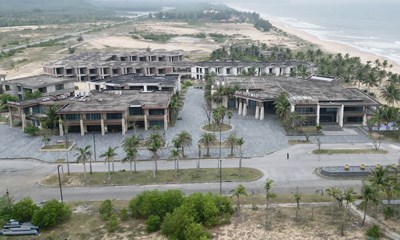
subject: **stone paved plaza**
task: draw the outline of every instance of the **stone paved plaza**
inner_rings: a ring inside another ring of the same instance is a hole
[[[286,136],[276,116],[267,114],[264,120],[256,120],[251,112],[246,117],[237,115],[234,111],[234,117],[230,120],[235,129],[222,134],[222,140],[226,139],[230,133],[234,132],[239,136],[243,136],[245,141],[244,148],[244,157],[251,157],[262,156],[280,150],[288,146],[288,139],[298,139],[302,137]],[[11,128],[7,125],[0,125],[0,158],[34,158],[46,161],[54,162],[58,159],[66,159],[68,153],[64,152],[40,152],[39,149],[43,144],[40,137],[30,137],[25,134],[19,128]],[[185,155],[190,158],[198,158],[198,152],[197,143],[202,133],[201,126],[207,123],[207,119],[205,114],[201,107],[204,103],[203,94],[203,90],[190,88],[187,93],[183,109],[179,115],[182,119],[177,121],[176,125],[168,129],[165,133],[166,140],[170,142],[175,135],[184,129],[193,135],[193,146],[185,151]],[[97,159],[109,146],[118,147],[117,152],[118,154],[117,159],[122,159],[125,155],[121,146],[124,137],[120,132],[103,136],[96,134],[96,147]],[[369,139],[362,133],[357,130],[352,129],[349,134],[320,136],[323,143],[369,142]],[[83,137],[76,133],[68,135],[70,139],[75,142],[77,147],[83,147],[87,145],[92,145],[93,150],[93,134],[88,134]],[[163,159],[169,158],[171,147],[166,148],[161,150],[159,155]],[[138,159],[148,159],[150,155],[147,150],[139,150]],[[211,157],[218,158],[219,154],[219,148],[214,148],[210,150]],[[137,134],[141,134],[145,139],[151,132],[137,129]],[[71,160],[76,159],[76,151],[70,151],[67,157]],[[51,144],[58,140],[64,140],[64,137],[52,136]],[[222,149],[222,157],[226,157],[230,153],[230,149]],[[133,130],[129,130],[126,136],[133,134]],[[203,149],[201,154],[205,154],[205,149]],[[220,133],[216,133],[218,139]],[[164,134],[163,129],[160,134]]]

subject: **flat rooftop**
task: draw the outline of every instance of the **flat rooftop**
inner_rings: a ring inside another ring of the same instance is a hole
[[[122,85],[131,83],[132,84],[155,84],[169,86],[175,86],[176,82],[179,81],[179,76],[178,74],[174,74],[162,76],[139,76],[135,74],[126,74],[128,75],[124,75],[103,79],[99,79],[90,81],[90,82],[97,83],[110,83],[118,85]]]
[[[4,82],[6,84],[19,84],[25,87],[35,88],[47,86],[56,84],[60,84],[66,82],[75,82],[75,78],[60,78],[42,74],[42,75],[33,76],[15,79],[11,79]]]
[[[312,66],[314,65],[307,62],[297,61],[279,61],[259,62],[246,62],[236,61],[226,60],[224,61],[206,61],[194,63],[193,67],[194,66],[205,67],[245,67],[252,66],[256,67],[275,66],[294,66],[300,64],[302,64],[308,66]]]
[[[215,80],[226,85],[238,85],[242,91],[236,94],[239,95],[245,95],[263,100],[275,100],[281,92],[287,92],[289,96],[289,100],[297,104],[323,102],[327,103],[336,102],[358,103],[362,102],[364,104],[377,106],[381,104],[371,97],[355,88],[345,88],[335,81],[335,82],[313,79],[314,80],[286,77],[220,77]],[[247,88],[250,93],[245,93]]]
[[[77,98],[78,97],[69,98],[63,102],[68,104],[58,112],[60,113],[96,112],[124,112],[130,106],[141,106],[145,109],[158,108],[167,108],[169,104],[172,92],[166,91],[143,92],[134,90],[115,90],[111,91],[104,91],[102,92],[92,91],[89,96]]]

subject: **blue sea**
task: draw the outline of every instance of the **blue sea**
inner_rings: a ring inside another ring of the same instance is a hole
[[[363,51],[370,52],[383,57],[394,61],[400,64],[400,1],[390,0],[350,0],[346,1],[342,0],[290,0],[270,1],[266,0],[262,1],[251,0],[245,1],[233,0],[225,2],[230,6],[257,12],[263,17],[282,22],[291,28],[305,31],[323,40],[339,42],[359,49]]]

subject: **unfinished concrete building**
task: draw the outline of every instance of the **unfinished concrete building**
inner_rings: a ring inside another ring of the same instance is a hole
[[[74,54],[62,60],[50,63],[44,66],[43,69],[46,74],[57,77],[72,77],[76,79],[76,81],[88,81],[98,79],[102,79],[129,74],[136,74],[149,75],[151,76],[169,74],[174,72],[174,67],[179,67],[178,63],[182,63],[184,56],[184,52],[181,50],[170,51],[160,50],[147,51],[149,50],[138,50],[133,52],[119,53],[103,53],[99,52]]]

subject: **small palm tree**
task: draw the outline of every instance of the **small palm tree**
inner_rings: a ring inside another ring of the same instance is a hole
[[[127,161],[129,161],[130,167],[131,176],[133,175],[132,164],[132,160],[134,163],[134,171],[136,174],[136,167],[137,153],[137,149],[140,143],[140,141],[136,135],[132,135],[132,136],[125,139],[123,143],[123,148],[126,154],[126,157],[122,159],[122,161],[123,163]]]
[[[366,184],[363,180],[363,185],[361,190],[361,194],[363,199],[364,205],[364,214],[361,226],[364,226],[365,223],[368,206],[368,203],[371,202],[377,204],[379,201],[378,196],[379,192],[376,186]]]
[[[210,145],[215,144],[215,143],[217,140],[215,135],[211,133],[203,133],[201,136],[200,141],[199,139],[199,144],[201,144],[205,146],[207,150],[207,156],[209,156],[209,153]]]
[[[156,179],[156,173],[158,170],[157,164],[158,154],[157,154],[159,149],[161,148],[162,140],[161,136],[160,136],[156,130],[150,135],[149,141],[148,139],[147,143],[147,147],[148,149],[152,154],[152,158],[154,162],[153,173],[153,178]]]
[[[237,142],[236,143],[238,147],[239,145],[239,156],[240,154],[239,161],[239,174],[241,177],[242,164],[243,150],[242,146],[243,146],[245,142],[243,138],[244,137],[239,137],[241,138],[237,138]]]
[[[268,223],[268,211],[269,207],[270,199],[275,197],[276,195],[274,193],[270,192],[272,188],[272,186],[273,180],[269,179],[268,180],[267,178],[264,186],[265,191],[266,189],[266,223]]]
[[[90,149],[91,145],[90,147],[89,145],[83,148],[76,148],[77,152],[76,157],[77,155],[77,160],[78,162],[82,162],[84,169],[84,179],[85,183],[87,179],[86,172],[86,162],[89,158],[90,159],[92,153],[91,153]]]
[[[234,148],[237,143],[237,136],[233,133],[231,134],[230,134],[226,141],[226,143],[230,146],[231,150],[230,156],[234,156],[233,152]]]
[[[227,113],[228,121],[229,126],[230,124],[230,120],[231,120],[233,116],[233,112],[232,111],[228,111]]]
[[[236,197],[237,199],[237,213],[240,214],[240,196],[242,195],[247,196],[247,193],[245,187],[243,185],[239,184],[237,187],[231,190],[232,197]]]
[[[188,147],[192,146],[192,136],[189,132],[185,131],[182,131],[176,135],[173,140],[173,142],[175,146],[179,146],[181,148],[182,156],[183,157],[185,156],[184,151],[186,147]]]
[[[343,200],[344,200],[346,204],[345,205],[341,227],[341,236],[344,236],[344,230],[349,209],[351,204],[354,203],[355,199],[356,199],[354,195],[353,196],[354,189],[352,188],[347,188],[343,193]]]
[[[295,192],[293,195],[296,202],[296,218],[297,220],[299,216],[300,202],[301,198],[302,200],[302,194],[298,191],[299,189],[297,188],[296,194]]]
[[[108,181],[112,180],[111,179],[110,162],[114,162],[114,157],[118,154],[115,151],[117,147],[108,147],[107,151],[100,155],[100,157],[104,157],[107,163],[108,167]]]
[[[341,198],[342,195],[342,191],[341,193],[340,189],[332,187],[333,188],[326,189],[326,191],[328,195],[328,196],[332,197],[333,201],[332,206],[332,223],[334,223],[334,217],[335,203],[337,200]]]
[[[174,148],[172,149],[170,155],[172,159],[173,157],[175,164],[174,164],[175,166],[175,178],[179,177],[178,176],[179,166],[179,160],[180,152],[179,148]]]

